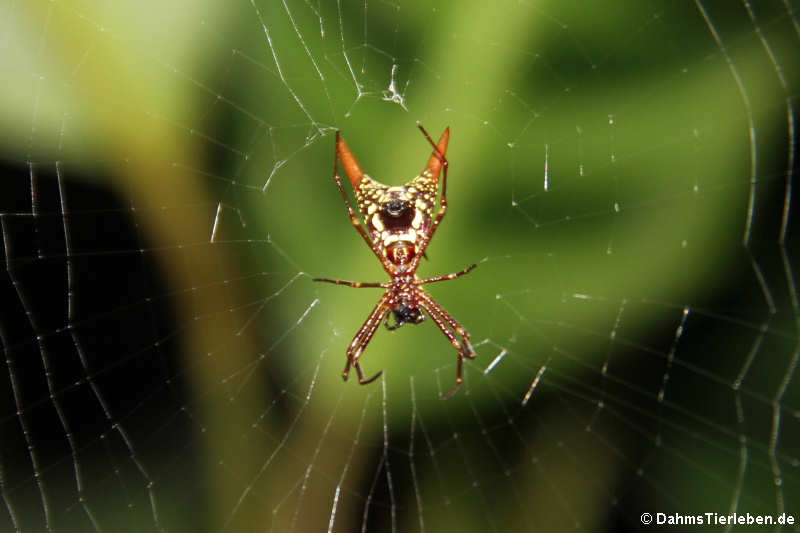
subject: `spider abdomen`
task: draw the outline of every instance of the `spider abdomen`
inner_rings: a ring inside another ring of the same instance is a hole
[[[397,241],[386,247],[386,255],[392,264],[399,266],[409,264],[416,256],[416,247],[413,243],[406,241]]]

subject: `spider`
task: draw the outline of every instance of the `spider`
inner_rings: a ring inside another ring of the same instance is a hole
[[[388,330],[395,330],[406,324],[417,324],[424,322],[426,312],[458,352],[456,383],[442,398],[447,399],[456,392],[463,381],[462,367],[464,358],[472,359],[476,357],[468,332],[421,288],[424,284],[454,279],[466,274],[476,267],[474,263],[461,271],[420,280],[415,274],[426,249],[447,210],[446,192],[448,161],[445,156],[451,131],[446,127],[436,145],[422,126],[417,125],[433,148],[433,152],[423,172],[403,186],[389,187],[374,180],[365,174],[337,130],[333,176],[346,206],[351,222],[380,261],[392,280],[384,283],[356,282],[318,277],[313,280],[359,288],[382,288],[386,290],[347,348],[347,361],[342,377],[346,381],[352,366],[356,370],[360,384],[365,385],[377,379],[382,371],[365,380],[359,361],[363,353],[382,321]],[[366,231],[358,218],[343,187],[338,171],[340,159],[352,185],[360,212],[365,221]],[[440,206],[434,219],[432,215],[436,200],[439,174],[444,168]],[[390,311],[393,315],[394,324],[390,324]]]

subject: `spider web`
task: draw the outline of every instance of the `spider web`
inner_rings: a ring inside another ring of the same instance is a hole
[[[442,1],[421,8],[388,2],[265,1],[138,3],[135,10],[97,2],[37,1],[0,3],[3,135],[0,192],[0,345],[4,358],[0,442],[0,529],[11,531],[359,531],[647,530],[642,514],[793,517],[794,523],[774,523],[772,531],[800,531],[800,317],[794,232],[800,22],[795,2],[629,2],[611,7],[513,1],[487,6]],[[361,360],[367,374],[385,371],[370,387],[340,380],[346,346],[381,294],[312,282],[313,276],[383,282],[380,265],[351,228],[332,178],[333,134],[339,128],[367,173],[386,184],[401,184],[422,170],[432,150],[414,126],[418,120],[434,135],[451,126],[449,210],[419,272],[428,277],[479,264],[469,276],[430,287],[430,292],[471,334],[478,358],[465,364],[465,385],[447,402],[437,398],[455,382],[456,353],[431,322],[377,333]],[[711,522],[720,531],[749,526]]]

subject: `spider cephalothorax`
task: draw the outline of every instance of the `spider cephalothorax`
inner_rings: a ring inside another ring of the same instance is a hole
[[[407,300],[406,301],[402,301],[392,310],[396,324],[390,325],[388,321],[390,315],[386,314],[386,320],[385,325],[388,330],[395,330],[407,323],[418,324],[425,320],[424,314],[420,311],[419,307],[415,306],[413,302]]]
[[[428,245],[445,214],[447,206],[446,189],[448,162],[445,156],[449,139],[449,128],[445,130],[435,145],[427,132],[419,125],[420,129],[434,149],[426,167],[422,173],[403,186],[389,187],[374,180],[365,174],[337,131],[334,164],[334,178],[348,210],[351,222],[380,261],[392,280],[384,283],[366,283],[320,278],[314,280],[356,287],[379,287],[387,290],[349,345],[343,379],[347,379],[351,366],[355,368],[361,384],[368,384],[380,376],[380,372],[368,379],[364,378],[359,362],[359,358],[383,319],[388,330],[398,329],[405,324],[420,324],[425,318],[423,311],[429,315],[458,352],[456,385],[443,397],[449,397],[457,390],[463,379],[462,367],[464,358],[474,358],[475,354],[469,340],[469,334],[421,288],[422,284],[453,279],[467,273],[476,267],[475,263],[460,272],[424,279],[417,278],[415,273]],[[363,227],[351,205],[338,173],[339,159],[343,165],[353,188],[359,209],[367,229]],[[439,177],[443,168],[442,191],[438,213],[433,218],[433,211],[436,201]],[[393,325],[389,324],[390,311],[395,321]]]

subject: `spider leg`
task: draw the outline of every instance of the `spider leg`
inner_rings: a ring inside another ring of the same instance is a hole
[[[447,392],[440,396],[441,399],[448,399],[459,389],[463,381],[463,361],[464,357],[463,348],[459,342],[437,314],[425,303],[420,303],[420,306],[428,313],[439,328],[448,339],[458,352],[457,359],[457,372],[455,385]]]
[[[390,269],[390,264],[387,259],[383,256],[377,244],[373,242],[362,225],[355,212],[345,191],[340,177],[338,171],[338,161],[341,159],[353,187],[355,189],[363,176],[363,172],[355,158],[340,135],[339,130],[336,133],[336,145],[334,161],[333,177],[344,201],[352,224],[386,269]]]
[[[473,264],[468,267],[462,270],[457,272],[424,279],[414,282],[418,285],[423,285],[423,284],[441,281],[450,280],[460,277],[468,273],[475,268],[476,268],[477,264]]]
[[[446,150],[449,139],[449,128],[446,128],[441,137],[438,144],[435,143],[421,124],[417,124],[419,128],[428,141],[433,146],[434,151],[429,162],[428,167],[438,173],[438,170],[434,167],[437,159],[439,166],[443,168],[442,188],[442,192],[440,200],[440,208],[435,219],[432,223],[429,233],[422,248],[424,249],[427,244],[432,238],[445,215],[447,210],[447,206],[446,191],[449,163],[445,155]]]
[[[458,352],[456,382],[452,389],[442,395],[440,399],[447,399],[453,395],[459,388],[463,381],[463,358],[474,359],[476,356],[469,340],[469,335],[464,328],[443,309],[429,296],[419,289],[417,292],[420,299],[419,304],[429,315]],[[463,338],[463,343],[458,340],[449,328],[454,330]]]
[[[421,300],[427,305],[422,307],[427,310],[432,309],[436,311],[447,324],[461,336],[463,340],[463,345],[464,357],[470,359],[474,359],[476,355],[470,341],[470,335],[461,324],[457,321],[446,311],[428,294],[421,289],[417,289],[416,293]]]
[[[324,278],[313,278],[313,281],[318,282],[326,282],[340,285],[344,285],[355,288],[388,288],[390,284],[386,283],[364,282],[356,282],[343,280]]]
[[[359,383],[363,385],[370,383],[379,377],[383,373],[380,371],[368,379],[365,379],[359,363],[359,359],[385,316],[389,312],[389,308],[386,304],[390,298],[387,292],[381,298],[353,339],[347,350],[347,362],[342,375],[344,381],[347,381],[351,366],[355,368],[359,378]]]

